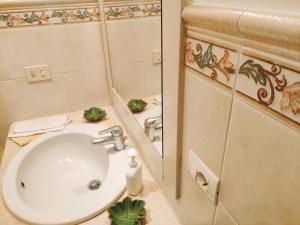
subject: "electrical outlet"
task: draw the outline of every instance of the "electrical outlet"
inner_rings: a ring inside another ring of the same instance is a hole
[[[196,154],[193,150],[189,150],[188,165],[188,169],[195,182],[211,201],[215,204],[217,204],[220,180],[219,179],[206,165]]]
[[[153,50],[152,53],[152,58],[153,64],[161,64],[161,50]]]
[[[48,65],[42,65],[40,66],[36,66],[24,67],[25,74],[26,76],[26,80],[29,82],[34,82],[46,80],[52,80],[51,73],[50,69]]]

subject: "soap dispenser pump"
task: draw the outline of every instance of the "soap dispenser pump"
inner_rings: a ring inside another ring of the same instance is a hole
[[[128,194],[133,195],[135,195],[134,196],[138,194],[142,188],[143,183],[142,180],[142,167],[140,163],[141,162],[136,161],[135,156],[136,158],[137,152],[134,148],[132,148],[128,150],[128,155],[130,159],[129,164],[129,166],[126,172],[126,178],[127,188]]]

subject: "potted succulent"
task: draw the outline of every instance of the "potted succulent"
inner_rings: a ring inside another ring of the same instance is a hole
[[[106,114],[105,110],[104,110],[100,108],[95,107],[91,107],[90,109],[84,111],[84,117],[87,121],[92,122],[97,122],[103,120],[107,114]]]
[[[143,101],[145,100],[139,99],[133,99],[128,102],[128,107],[132,113],[138,113],[144,110],[147,105],[147,102]]]

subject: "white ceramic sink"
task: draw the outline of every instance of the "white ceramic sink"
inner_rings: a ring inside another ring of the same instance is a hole
[[[96,134],[101,130],[107,128],[99,125],[71,125],[61,132],[44,134],[20,151],[10,163],[5,172],[2,189],[4,200],[9,210],[17,217],[27,222],[42,225],[75,224],[93,217],[106,209],[120,197],[125,189],[125,177],[124,172],[127,165],[127,160],[125,151],[116,152],[112,149],[99,144],[95,145],[91,144],[91,140],[99,136]],[[94,180],[99,181],[103,184],[97,189],[91,191],[88,187],[89,183]]]

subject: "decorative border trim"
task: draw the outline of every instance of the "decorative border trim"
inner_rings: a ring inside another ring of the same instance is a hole
[[[161,14],[161,3],[139,3],[141,4],[125,5],[105,5],[104,7],[104,11],[105,19],[108,20],[124,19],[135,18],[147,17],[154,16],[160,16]]]
[[[238,53],[232,50],[213,43],[202,40],[189,37],[186,37],[185,56],[185,65],[190,68],[205,75],[213,80],[217,81],[231,88],[233,88],[235,80],[238,61],[237,62]]]
[[[55,8],[47,10],[33,10],[13,12],[0,12],[0,28],[7,28],[27,26],[42,25],[60,24],[73,23],[85,22],[96,21],[100,21],[100,16],[98,7],[93,6],[93,7],[68,8]]]
[[[240,93],[279,114],[300,125],[300,72],[278,63],[271,60],[266,60],[261,57],[258,57],[254,52],[253,55],[244,53],[239,57],[241,58],[237,78],[236,90]]]

